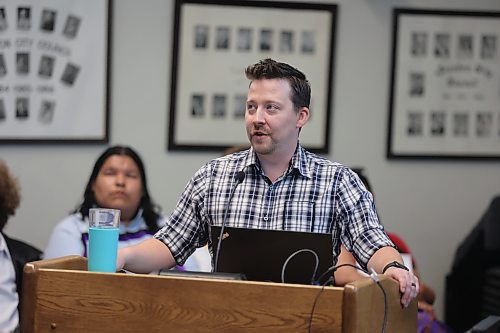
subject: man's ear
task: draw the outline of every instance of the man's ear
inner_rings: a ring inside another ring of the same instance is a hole
[[[305,107],[301,107],[298,112],[298,116],[296,126],[298,128],[302,128],[307,122],[310,117],[310,112],[309,108]]]

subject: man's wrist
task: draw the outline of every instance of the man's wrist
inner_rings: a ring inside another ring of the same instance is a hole
[[[409,271],[408,267],[407,267],[399,262],[397,261],[393,261],[384,266],[382,273],[383,275],[389,268],[393,267],[401,269],[408,271]]]

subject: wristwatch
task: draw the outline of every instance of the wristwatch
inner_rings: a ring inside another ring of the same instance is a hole
[[[396,261],[394,261],[389,263],[383,268],[382,273],[383,275],[388,268],[393,267],[399,268],[404,270],[409,271],[408,267]]]

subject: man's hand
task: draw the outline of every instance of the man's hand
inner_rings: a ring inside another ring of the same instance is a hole
[[[401,303],[405,308],[409,305],[411,301],[417,297],[419,289],[419,282],[417,277],[412,273],[403,269],[396,267],[390,267],[385,271],[384,275],[391,277],[399,282],[400,291],[402,294],[401,299]]]
[[[400,254],[395,248],[388,246],[379,249],[373,254],[368,263],[368,267],[369,269],[373,268],[376,272],[381,272],[385,275],[390,277],[398,281],[402,295],[401,298],[401,304],[406,308],[412,300],[416,298],[419,290],[419,282],[417,277],[405,267],[402,264],[403,260]]]

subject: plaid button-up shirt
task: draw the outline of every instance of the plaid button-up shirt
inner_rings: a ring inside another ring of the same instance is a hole
[[[287,170],[273,183],[266,177],[252,148],[245,151],[214,159],[199,169],[187,185],[177,205],[165,226],[154,236],[167,245],[178,264],[182,264],[193,251],[209,241],[209,225],[222,225],[226,213],[226,226],[233,227],[332,233],[334,265],[342,243],[352,252],[360,264],[365,266],[375,251],[382,247],[393,245],[386,235],[378,218],[372,196],[355,173],[339,163],[333,162],[307,151],[298,145]],[[239,185],[237,173],[244,171],[245,177]]]

